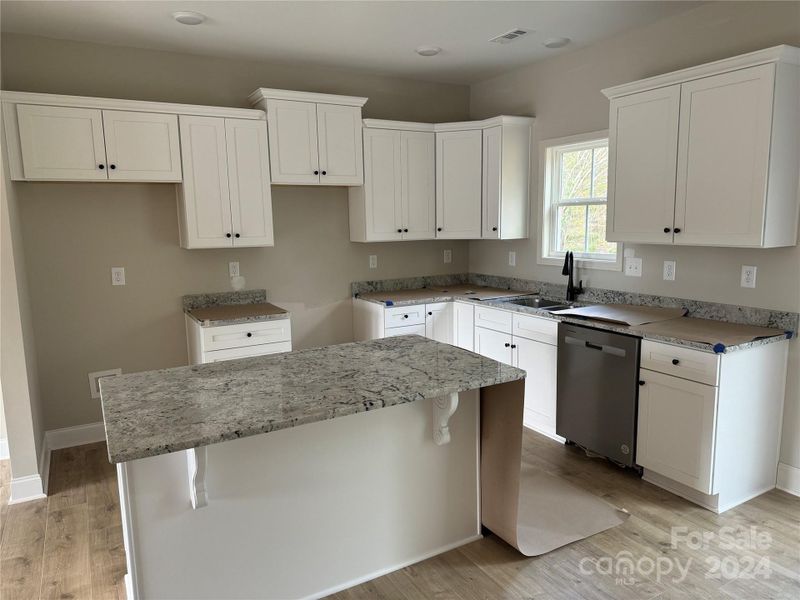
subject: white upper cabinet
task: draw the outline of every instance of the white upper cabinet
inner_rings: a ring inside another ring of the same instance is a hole
[[[609,141],[608,202],[606,236],[609,241],[621,241],[651,243],[671,243],[673,236],[675,201],[675,177],[678,141],[678,119],[680,103],[680,85],[676,85],[612,99],[609,126]]]
[[[178,117],[174,114],[147,113],[111,110],[104,110],[103,114],[108,178],[112,180],[127,181],[153,181],[178,182],[182,179],[178,124]]]
[[[267,113],[269,132],[269,150],[271,157],[271,176],[273,184],[359,186],[363,184],[363,158],[361,108],[366,102],[365,98],[261,88],[254,91],[250,96],[251,103]]]
[[[351,241],[366,242],[423,239],[433,239],[435,235],[434,133],[431,125],[371,120],[366,120],[367,126],[363,129],[365,171],[364,176],[364,186],[349,188],[349,201]]]
[[[97,109],[17,104],[16,108],[22,164],[25,179],[38,180],[73,180],[104,181],[108,179],[106,167],[106,155],[103,131],[102,111]],[[7,131],[12,131],[16,123],[6,118]]]
[[[476,239],[481,237],[482,189],[482,147],[483,135],[480,129],[461,131],[444,131],[436,133],[436,203],[437,237],[453,239]]]
[[[740,247],[769,247],[794,246],[797,241],[800,165],[800,48],[780,46],[604,90],[611,100],[609,173],[608,240],[621,241]]]
[[[269,182],[267,135],[264,121],[181,115],[180,122],[184,182],[178,188],[181,246],[185,248],[216,248],[273,245],[271,194]]]

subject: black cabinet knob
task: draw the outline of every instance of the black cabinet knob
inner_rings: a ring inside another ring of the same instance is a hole
[[[404,227],[403,232],[408,232],[408,230],[409,229],[405,228]]]
[[[504,345],[505,347],[509,347],[512,345],[509,343],[505,343]]]
[[[497,227],[492,227],[492,231],[497,231]]]
[[[245,335],[249,338],[252,337],[252,333],[250,332],[249,332]]]
[[[513,349],[517,347],[515,344],[511,344],[510,348],[511,347]]]
[[[675,228],[674,231],[674,233],[680,233],[681,231],[681,229],[679,228]]]
[[[226,233],[226,237],[229,238],[233,237],[232,236],[232,234],[230,233]]]
[[[236,233],[235,236],[235,238],[240,238],[240,234],[238,233]]]
[[[645,385],[645,381],[641,380],[638,381],[639,386],[643,386]]]
[[[678,366],[680,362],[679,359],[672,359],[672,364]]]
[[[432,316],[433,313],[431,312],[426,313],[430,316]]]
[[[321,172],[321,173],[323,176],[327,174],[328,173],[324,170],[322,171]]]
[[[110,164],[109,167],[111,170],[115,170],[116,169],[116,165],[114,164]]]
[[[319,171],[317,170],[316,170],[312,173],[315,175],[319,175]]]
[[[408,315],[406,314],[402,316],[404,317],[402,318],[407,319],[408,317]]]
[[[402,233],[402,229],[398,228],[397,231],[398,233]]]
[[[99,163],[98,168],[101,170],[105,169],[105,165],[104,164],[100,164]]]
[[[664,229],[664,233],[669,233],[671,230],[671,228],[665,227]]]
[[[441,232],[443,230],[441,229],[443,228],[439,227],[438,226],[437,231]]]

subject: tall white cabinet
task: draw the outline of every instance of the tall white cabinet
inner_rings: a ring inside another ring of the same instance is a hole
[[[251,105],[266,111],[269,129],[269,144],[271,156],[271,179],[273,184],[304,185],[356,186],[363,185],[363,157],[361,109],[367,98],[323,94],[264,88],[259,88],[250,95]]]
[[[604,90],[611,101],[607,236],[608,240],[702,246],[761,247],[793,246],[797,241],[798,209],[800,205],[800,71],[800,48],[780,46]]]
[[[429,239],[435,238],[435,191],[434,134],[432,125],[367,119],[363,130],[365,177],[363,186],[349,188],[350,241],[365,242]]]

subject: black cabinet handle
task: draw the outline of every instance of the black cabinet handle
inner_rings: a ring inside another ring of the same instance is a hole
[[[317,170],[316,170],[312,173],[315,175],[319,175],[319,171]]]
[[[443,228],[439,227],[438,226],[437,231],[441,232],[443,230],[441,229]]]
[[[252,333],[250,332],[249,332],[245,335],[249,338],[252,337]]]
[[[497,231],[497,227],[492,227],[492,231]]]
[[[512,345],[509,343],[505,343],[504,345],[505,347],[509,347]]]
[[[99,163],[98,168],[101,170],[105,169],[105,165],[104,164],[100,164]]]
[[[115,170],[116,169],[116,165],[114,164],[110,164],[109,167],[111,170]]]
[[[671,230],[671,228],[665,227],[664,229],[664,233],[669,233]]]
[[[679,228],[675,228],[674,231],[674,233],[680,233],[681,231],[681,229]]]
[[[672,359],[672,364],[678,366],[680,362],[679,359]]]
[[[639,380],[638,383],[639,386],[643,386],[645,385],[645,381],[643,380]]]
[[[233,237],[232,236],[232,234],[230,233],[226,233],[226,237],[229,238]]]
[[[235,236],[235,238],[240,238],[240,234],[238,233],[236,233]]]
[[[323,176],[327,174],[328,173],[324,170],[322,171],[321,172],[321,173]]]
[[[426,313],[430,316],[432,316],[433,313],[431,312]]]

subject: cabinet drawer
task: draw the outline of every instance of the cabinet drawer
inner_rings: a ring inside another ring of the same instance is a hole
[[[280,319],[267,321],[203,328],[203,351],[207,352],[226,349],[253,346],[269,343],[282,342],[291,342],[290,319]]]
[[[641,349],[641,367],[655,371],[714,386],[718,385],[719,355],[677,346],[644,340]]]
[[[557,345],[557,340],[558,322],[553,319],[517,314],[513,314],[512,319],[513,335],[540,342],[552,345]]]
[[[207,352],[202,355],[202,363],[210,363],[234,359],[288,352],[292,351],[291,342],[280,342],[232,348]]]
[[[476,327],[483,327],[497,331],[510,334],[512,331],[512,313],[506,311],[480,306],[475,307],[474,323]]]
[[[413,306],[405,306],[385,308],[384,315],[385,320],[384,325],[387,328],[422,324],[423,326],[425,322],[425,305],[415,305]]]
[[[386,328],[384,337],[390,337],[406,335],[416,335],[425,336],[426,332],[425,324],[410,325],[398,327]]]

